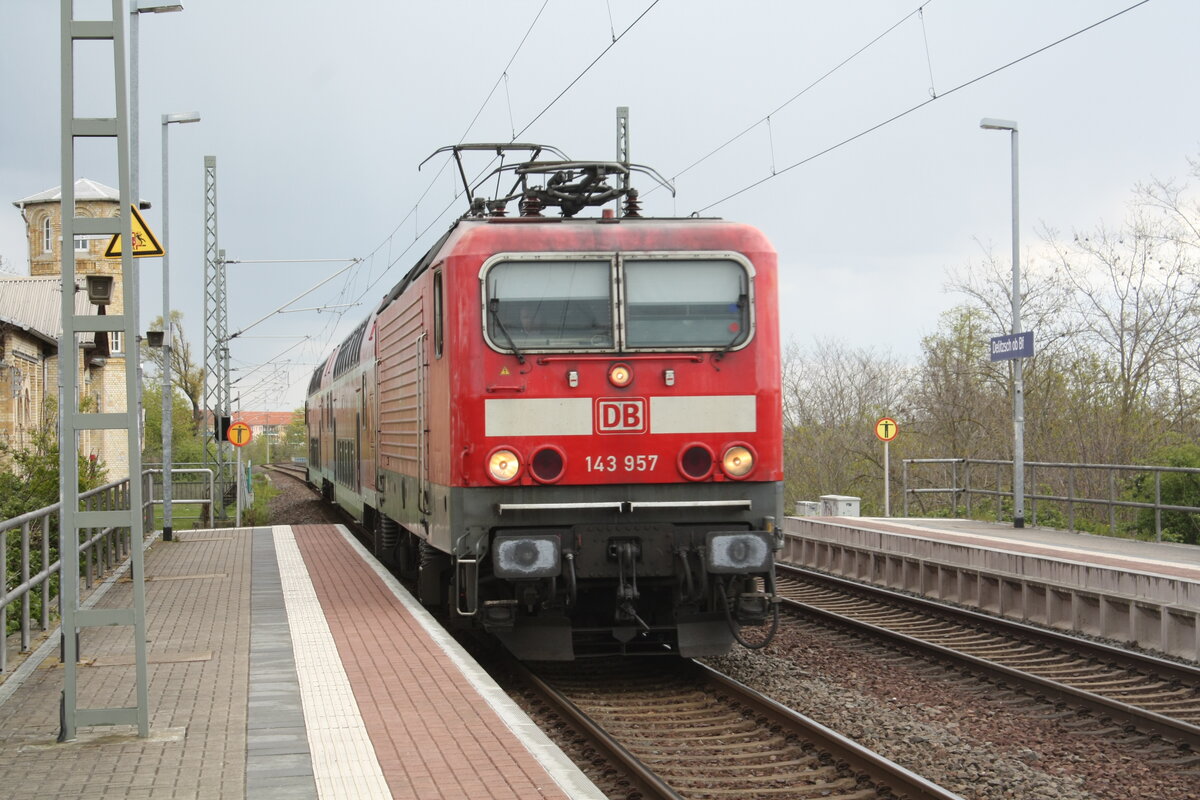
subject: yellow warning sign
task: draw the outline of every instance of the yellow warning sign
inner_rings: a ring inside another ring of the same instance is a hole
[[[889,442],[895,439],[898,434],[898,425],[894,419],[887,417],[879,419],[875,425],[875,435],[881,440],[885,442]]]
[[[246,423],[240,422],[235,422],[228,429],[227,436],[227,440],[234,445],[240,447],[250,442],[253,437],[252,430]]]
[[[151,257],[164,255],[164,249],[147,225],[135,206],[131,206],[132,216],[133,257]],[[122,234],[115,234],[112,238],[105,253],[105,258],[120,258],[122,254]]]

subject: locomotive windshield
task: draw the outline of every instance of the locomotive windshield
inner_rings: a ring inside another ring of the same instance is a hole
[[[501,350],[532,351],[555,350],[595,350],[730,349],[747,342],[751,330],[750,273],[747,266],[734,258],[658,254],[545,259],[537,256],[501,256],[485,268],[485,329],[491,345]]]
[[[625,286],[625,345],[630,348],[661,347],[726,347],[743,340],[748,327],[747,274],[739,264],[726,260],[643,260],[625,259],[624,264]]]
[[[492,341],[521,349],[598,348],[613,347],[611,309],[611,264],[609,260],[571,260],[508,261],[497,264],[487,273],[488,331]]]

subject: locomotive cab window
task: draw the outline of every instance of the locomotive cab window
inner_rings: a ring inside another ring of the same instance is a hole
[[[489,340],[500,349],[512,350],[577,349],[609,349],[613,347],[611,259],[502,261],[494,264],[486,272],[485,327]]]
[[[483,267],[484,330],[489,344],[496,350],[520,353],[560,350],[605,352],[677,349],[726,351],[746,344],[753,331],[753,268],[738,254],[689,253],[585,254],[572,258],[534,254],[511,254],[495,257]]]
[[[629,258],[623,261],[625,284],[625,345],[630,348],[691,347],[733,347],[745,341],[750,331],[750,313],[748,275],[743,266],[731,260],[677,259],[640,260]]]

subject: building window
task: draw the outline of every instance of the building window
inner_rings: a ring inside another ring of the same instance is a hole
[[[78,252],[87,252],[89,249],[89,242],[85,237],[77,236],[74,239],[74,249]]]
[[[51,221],[48,216],[43,220],[42,227],[42,251],[49,254],[52,250],[52,240]]]
[[[124,352],[122,345],[122,334],[119,332],[109,332],[110,353],[115,354]]]

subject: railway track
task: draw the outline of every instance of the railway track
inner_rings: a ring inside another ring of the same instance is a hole
[[[306,471],[304,466],[293,464],[262,464],[261,469],[271,472],[284,474],[297,480],[304,481],[306,477]]]
[[[563,664],[541,664],[534,673],[514,662],[509,667],[536,691],[541,699],[582,730],[607,758],[630,774],[640,796],[675,800],[827,798],[831,800],[867,800],[873,798],[910,798],[914,800],[948,800],[959,797],[801,715],[698,663],[665,659],[611,659]]]
[[[1007,683],[1018,685],[1032,694],[1079,706],[1147,734],[1160,736],[1181,748],[1200,754],[1200,668],[1130,651],[789,566],[777,565],[778,588],[786,609],[861,630],[965,664]]]

